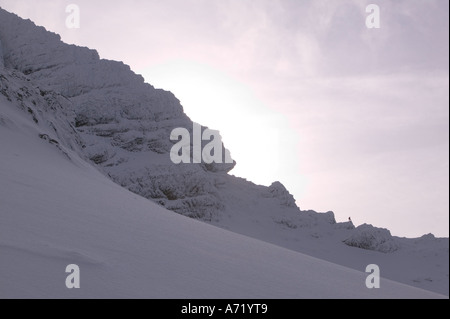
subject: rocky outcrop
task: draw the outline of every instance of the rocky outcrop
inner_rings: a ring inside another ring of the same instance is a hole
[[[386,253],[393,252],[399,249],[400,246],[398,242],[391,234],[389,230],[375,227],[367,224],[363,224],[355,229],[350,237],[343,241],[349,246],[356,247],[368,250],[373,250]]]
[[[31,121],[40,128],[41,133],[40,137],[52,144],[65,147],[82,155],[82,151],[84,143],[80,135],[74,126],[74,121],[75,115],[71,109],[73,104],[65,97],[55,92],[42,90],[36,82],[31,80],[22,73],[15,70],[4,69],[0,71],[0,96],[13,103],[19,109],[24,112]]]
[[[297,207],[296,204],[294,197],[292,196],[284,186],[284,185],[277,181],[277,182],[272,183],[272,184],[268,189],[268,197],[271,197],[276,199],[279,201],[280,205],[288,207]]]
[[[63,43],[57,34],[51,33],[29,21],[0,9],[0,38],[2,42],[6,78],[11,77],[19,84],[10,88],[7,80],[2,83],[2,94],[9,99],[15,99],[38,126],[46,122],[51,129],[44,131],[41,135],[62,149],[67,146],[95,165],[116,183],[173,211],[190,217],[216,223],[226,218],[231,228],[250,222],[259,221],[256,225],[280,227],[312,227],[322,223],[335,224],[333,213],[321,214],[312,211],[301,212],[292,196],[279,181],[267,188],[227,174],[236,163],[222,163],[174,164],[170,158],[171,149],[176,142],[169,139],[174,128],[185,128],[193,136],[194,124],[183,111],[180,102],[172,93],[157,89],[146,83],[142,77],[134,73],[124,63],[100,59],[97,51]],[[191,160],[195,140],[191,138]],[[222,154],[228,152],[222,144]],[[203,147],[209,142],[201,141]],[[207,128],[202,126],[199,130],[203,131]]]
[[[216,195],[217,191],[211,183],[209,173],[226,174],[235,164],[211,164],[203,163],[177,167],[170,161],[169,154],[174,142],[170,140],[170,133],[174,128],[183,127],[192,132],[193,123],[184,113],[181,104],[172,93],[157,89],[146,83],[142,77],[132,72],[124,63],[100,59],[96,51],[63,43],[59,36],[5,11],[0,10],[0,38],[3,42],[5,66],[19,72],[29,80],[38,83],[43,92],[55,92],[69,100],[66,106],[67,112],[73,112],[73,126],[84,141],[81,155],[88,158],[116,182],[132,191],[155,201],[175,211],[189,216],[209,219],[222,205]]]

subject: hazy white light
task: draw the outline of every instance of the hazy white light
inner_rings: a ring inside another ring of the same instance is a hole
[[[140,71],[148,82],[157,87],[172,91],[181,102],[187,114],[193,121],[220,131],[225,144],[238,164],[231,173],[238,176],[244,177],[256,183],[267,185],[280,178],[280,167],[284,156],[289,153],[283,149],[284,140],[288,137],[282,128],[287,128],[285,121],[279,113],[268,108],[255,98],[244,84],[240,83],[221,72],[206,65],[187,61],[178,61],[156,66]]]

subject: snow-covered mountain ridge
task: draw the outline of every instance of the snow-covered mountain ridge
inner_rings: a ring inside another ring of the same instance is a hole
[[[382,278],[380,289],[367,289],[364,284],[367,274],[231,232],[173,213],[115,184],[71,150],[62,146],[59,150],[54,144],[40,138],[43,129],[13,103],[0,96],[0,112],[2,120],[0,127],[0,237],[0,298],[223,298],[227,299],[244,298],[260,299],[269,298],[445,298],[444,296]],[[80,270],[80,289],[66,289],[67,264],[76,264]]]
[[[311,211],[302,211],[296,206],[294,198],[281,183],[275,182],[269,187],[259,186],[228,174],[235,164],[189,164],[175,165],[170,161],[169,153],[173,143],[169,138],[172,128],[183,127],[191,131],[193,123],[184,113],[180,102],[169,92],[155,89],[122,63],[100,59],[96,51],[62,43],[57,35],[0,9],[0,97],[14,104],[39,130],[38,137],[58,149],[60,153],[69,158],[78,156],[92,163],[116,183],[177,213],[202,220],[229,230],[361,270],[373,260],[381,265],[386,277],[448,295],[448,239],[437,239],[432,236],[425,236],[420,239],[402,239],[393,237],[388,231],[365,225],[356,228],[350,223],[337,223],[332,212],[322,214]],[[14,125],[0,113],[0,126]],[[354,259],[342,258],[340,252],[352,252]],[[398,271],[401,267],[410,269],[405,273]]]

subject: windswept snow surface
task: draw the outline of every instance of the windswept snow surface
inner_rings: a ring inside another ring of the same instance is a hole
[[[115,184],[68,149],[63,152],[51,143],[39,137],[37,126],[10,102],[0,96],[0,271],[0,298],[7,298],[192,298],[446,298],[443,296],[382,278],[380,289],[366,289],[365,282],[367,274],[227,231],[168,211],[147,200],[128,191]],[[70,264],[78,264],[81,272],[81,288],[69,290],[65,287],[66,267]]]

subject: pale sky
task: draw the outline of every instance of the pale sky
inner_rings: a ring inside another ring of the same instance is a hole
[[[221,131],[225,144],[238,164],[231,173],[268,186],[274,181],[281,181],[295,197],[301,209],[333,210],[338,221],[346,221],[350,215],[356,225],[367,223],[390,229],[393,235],[415,237],[431,232],[438,236],[449,236],[449,10],[449,2],[445,0],[152,0],[116,1],[88,0],[0,0],[1,7],[61,35],[64,41],[98,50],[102,58],[123,61],[153,85],[174,92],[192,120]],[[81,11],[79,29],[68,29],[65,24],[67,4],[78,4]],[[380,29],[366,28],[366,6],[371,3],[380,6]]]

